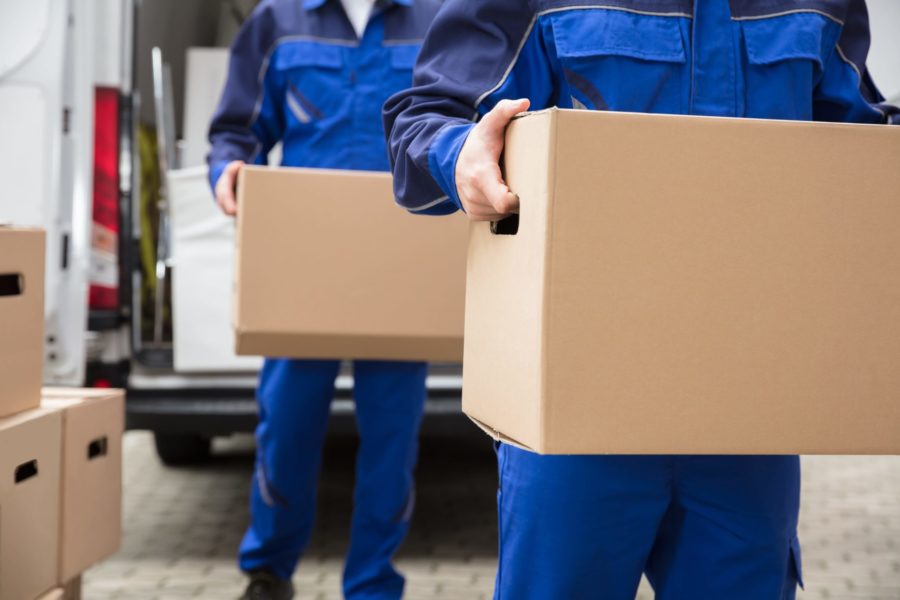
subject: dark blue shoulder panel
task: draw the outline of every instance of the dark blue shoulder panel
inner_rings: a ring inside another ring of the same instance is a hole
[[[389,11],[385,19],[385,27],[384,40],[386,44],[392,44],[412,42],[420,43],[431,24],[441,5],[438,0],[415,0],[409,7],[396,6]]]

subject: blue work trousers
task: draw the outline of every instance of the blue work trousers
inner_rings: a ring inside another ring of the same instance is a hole
[[[260,419],[257,431],[257,457],[251,497],[251,523],[240,547],[239,564],[244,571],[265,569],[284,579],[291,577],[312,533],[322,452],[340,361],[267,359],[260,377],[258,396]],[[399,600],[405,581],[390,562],[408,530],[414,499],[413,475],[417,454],[417,437],[426,395],[425,386],[427,367],[424,363],[356,361],[354,365],[355,410],[360,437],[356,466],[356,480],[350,542],[344,570],[343,586],[345,597],[352,600]]]
[[[497,448],[500,486],[498,493],[500,548],[495,600],[634,600],[642,573],[646,573],[658,600],[793,600],[801,576],[799,547],[796,535],[800,488],[799,458],[795,456],[546,456],[502,444]]]

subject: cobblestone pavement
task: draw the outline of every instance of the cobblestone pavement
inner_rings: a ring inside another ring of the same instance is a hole
[[[243,582],[233,563],[235,552],[248,517],[246,500],[252,460],[252,438],[240,437],[218,441],[214,460],[200,469],[166,469],[155,458],[151,436],[140,431],[125,435],[125,535],[121,553],[85,574],[84,595],[85,600],[201,598],[211,600],[228,600],[238,597]],[[804,497],[801,526],[807,589],[799,598],[900,600],[900,457],[804,457]],[[477,600],[490,598],[496,561],[495,482],[493,455],[488,441],[476,435],[461,441],[442,437],[424,439],[419,473],[417,510],[409,540],[403,548],[397,564],[407,576],[407,599]],[[317,528],[307,557],[295,579],[300,600],[339,600],[341,561],[348,534],[354,441],[346,437],[330,440],[326,453]],[[652,594],[645,585],[638,600],[651,600]]]

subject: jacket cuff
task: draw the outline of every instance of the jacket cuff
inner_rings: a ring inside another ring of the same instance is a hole
[[[216,184],[227,166],[231,161],[224,160],[226,161],[218,161],[210,164],[208,175],[210,186],[215,198],[215,192]]]
[[[455,204],[460,210],[464,210],[458,195],[455,178],[456,166],[460,152],[471,130],[475,123],[462,123],[444,126],[435,137],[429,149],[428,158],[429,170],[434,180],[442,190]]]

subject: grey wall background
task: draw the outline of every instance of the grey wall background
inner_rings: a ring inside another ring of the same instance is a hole
[[[868,0],[870,15],[870,24],[872,32],[872,47],[870,52],[869,67],[874,79],[884,95],[895,103],[900,103],[900,0]]]
[[[186,49],[192,46],[213,46],[228,45],[239,25],[242,17],[250,12],[259,0],[139,0],[135,28],[136,41],[135,48],[135,82],[141,98],[140,117],[144,123],[155,123],[151,63],[151,49],[156,45],[162,49],[164,60],[171,65],[176,119],[176,129],[180,138],[183,128],[184,84],[185,79]]]

